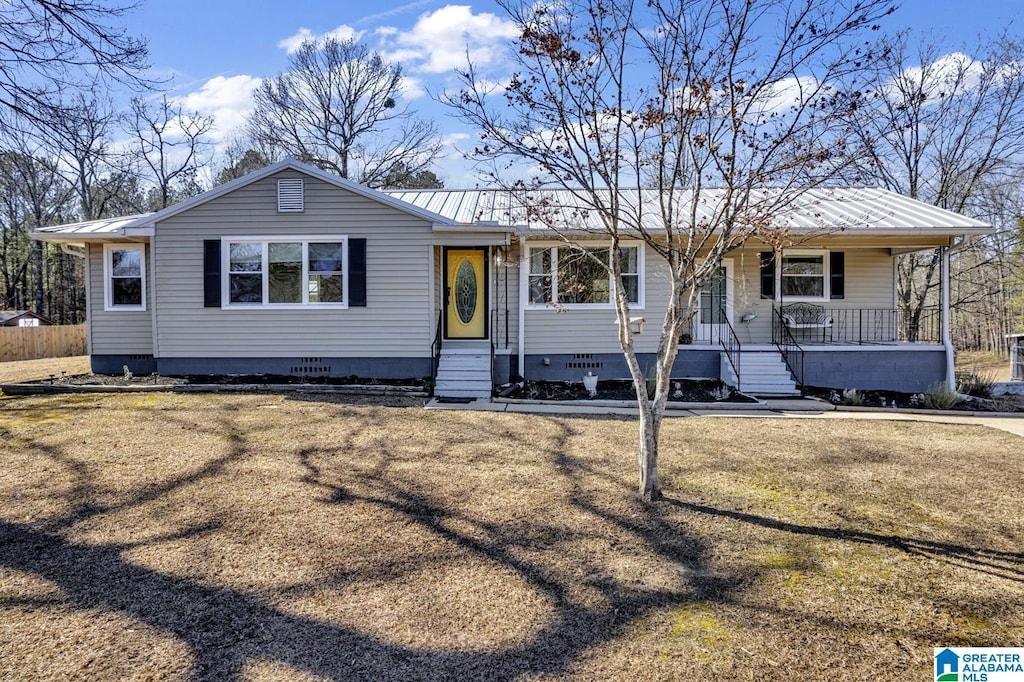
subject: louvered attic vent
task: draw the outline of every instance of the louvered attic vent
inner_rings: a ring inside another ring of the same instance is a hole
[[[302,179],[282,179],[277,182],[278,194],[278,212],[302,212],[304,209],[304,191]]]

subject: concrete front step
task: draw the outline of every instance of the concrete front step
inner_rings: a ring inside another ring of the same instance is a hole
[[[444,346],[441,351],[442,357],[449,355],[485,355],[489,356],[490,352],[490,345],[477,346]]]

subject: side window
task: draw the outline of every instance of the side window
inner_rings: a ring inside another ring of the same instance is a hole
[[[141,244],[104,244],[104,276],[105,310],[146,310],[145,246]]]

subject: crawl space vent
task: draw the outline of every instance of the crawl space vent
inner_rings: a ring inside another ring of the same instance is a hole
[[[304,209],[304,191],[302,179],[283,179],[278,181],[277,185],[278,193],[278,212],[302,212]]]

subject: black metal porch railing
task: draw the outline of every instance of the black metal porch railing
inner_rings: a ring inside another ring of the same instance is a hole
[[[787,325],[787,331],[804,345],[831,344],[849,344],[854,345],[908,342],[913,343],[941,343],[941,310],[935,306],[912,312],[900,309],[866,308],[822,308],[815,324]],[[775,324],[785,324],[786,305],[773,308],[773,320]],[[777,337],[773,332],[773,344]]]
[[[740,372],[741,344],[732,325],[728,320],[723,318],[724,323],[721,327],[721,331],[725,333],[719,333],[719,342],[725,352],[727,359],[731,365],[736,376],[737,388],[740,386]]]
[[[442,323],[443,317],[443,309],[437,309],[437,315],[436,332],[431,347],[431,380],[432,386],[436,385],[436,381],[440,358],[442,348],[443,330]]]
[[[772,336],[772,342],[778,349],[787,367],[794,378],[798,386],[804,386],[804,350],[790,330],[782,316],[782,314],[778,308],[773,307]]]

